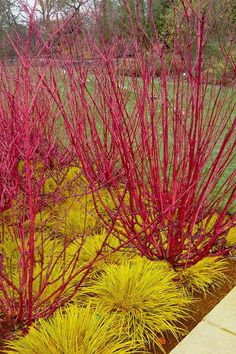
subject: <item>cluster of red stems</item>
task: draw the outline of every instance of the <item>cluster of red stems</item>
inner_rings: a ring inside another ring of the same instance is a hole
[[[62,167],[78,163],[87,179],[94,198],[94,207],[109,233],[116,231],[144,256],[152,260],[165,259],[175,267],[188,267],[208,255],[228,255],[231,249],[226,246],[225,236],[236,221],[234,205],[236,193],[235,170],[228,169],[235,157],[235,138],[236,118],[232,87],[209,85],[208,73],[204,65],[204,48],[207,38],[206,33],[208,13],[193,9],[188,1],[183,1],[182,12],[178,21],[170,60],[166,61],[166,53],[170,59],[170,49],[163,45],[155,29],[153,39],[149,40],[140,23],[134,25],[130,15],[130,36],[129,41],[123,39],[121,35],[108,43],[88,33],[77,32],[63,35],[70,19],[59,25],[45,40],[34,18],[34,11],[25,8],[29,18],[28,38],[22,49],[9,37],[9,43],[14,47],[17,58],[17,65],[1,64],[0,113],[0,212],[11,211],[14,221],[13,230],[20,256],[19,269],[19,288],[15,285],[8,270],[3,268],[4,252],[0,250],[0,320],[4,323],[30,323],[37,318],[50,315],[70,298],[63,295],[64,290],[81,270],[75,268],[68,277],[62,272],[60,285],[51,296],[55,299],[47,306],[43,306],[47,301],[40,296],[50,283],[49,278],[58,260],[51,262],[37,294],[33,293],[35,254],[35,218],[37,213],[47,206],[58,203],[58,193],[42,194],[47,170],[53,173]],[[104,201],[100,192],[105,187],[114,203],[112,207]],[[73,292],[78,290],[97,258],[84,267],[87,271]],[[138,77],[131,69],[130,77],[126,75],[130,65],[140,68]],[[207,226],[214,214],[218,215],[213,229]],[[19,161],[25,161],[25,174],[19,173]],[[57,50],[49,56],[48,48],[53,45],[55,37]],[[96,203],[98,199],[107,213],[101,215]],[[0,244],[4,239],[4,222],[1,222]],[[149,43],[148,51],[142,47],[140,38]],[[36,171],[39,161],[42,167],[39,175]],[[26,220],[30,223],[29,231],[24,227]],[[46,265],[42,262],[42,275]],[[91,62],[85,58],[97,58]],[[226,67],[230,57],[228,52]],[[157,65],[160,73],[157,78]]]

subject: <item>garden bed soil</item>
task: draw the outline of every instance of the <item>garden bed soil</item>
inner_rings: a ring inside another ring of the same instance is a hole
[[[192,317],[183,322],[183,326],[184,325],[188,333],[217,305],[230,291],[232,289],[236,286],[236,261],[229,260],[229,268],[226,274],[228,278],[222,285],[222,286],[211,290],[211,292],[205,296],[202,294],[195,294],[194,296],[196,300],[190,308],[192,312]],[[163,346],[166,353],[170,353],[170,351],[185,337],[183,336],[178,338],[178,340],[172,335],[170,334],[165,336],[165,343]],[[160,350],[156,350],[155,354],[164,354]]]

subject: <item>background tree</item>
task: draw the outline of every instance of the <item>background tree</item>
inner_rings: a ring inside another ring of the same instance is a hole
[[[154,33],[153,26],[155,26],[161,36],[164,29],[166,14],[172,2],[173,1],[167,0],[101,0],[99,1],[95,1],[96,5],[94,7],[99,14],[100,24],[100,28],[106,40],[122,33],[122,36],[130,37],[130,30],[132,25],[132,31],[136,33],[140,32],[141,27],[142,31],[141,37],[147,37],[152,38]]]
[[[19,2],[14,1],[10,0],[0,0],[0,57],[8,58],[14,56],[14,52],[9,45],[8,35],[14,35],[19,37],[19,39],[26,34],[26,30],[22,15],[22,8]]]
[[[37,11],[39,14],[43,22],[47,22],[63,17],[70,15],[68,14],[76,13],[80,13],[82,8],[87,4],[92,2],[90,1],[92,0],[39,0],[38,2]]]
[[[204,66],[208,71],[209,75],[216,76],[220,79],[222,75],[228,76],[232,76],[232,71],[235,71],[236,49],[236,41],[235,43],[236,34],[235,30],[236,16],[236,4],[230,0],[224,0],[220,1],[216,0],[202,0],[201,12],[198,7],[198,0],[193,0],[185,1],[183,7],[183,0],[174,0],[166,15],[163,33],[163,40],[171,50],[174,43],[174,38],[178,37],[179,45],[183,47],[183,44],[186,43],[186,39],[190,33],[192,37],[191,54],[192,60],[196,59],[197,35],[194,31],[195,21],[193,14],[188,16],[188,23],[183,24],[183,18],[186,18],[190,12],[188,8],[192,7],[195,13],[202,18],[202,20],[206,25],[206,30],[204,34],[203,43]],[[181,58],[185,62],[188,55],[186,47],[186,49],[185,58]],[[176,47],[176,51],[178,51],[177,46]]]
[[[16,2],[11,0],[0,0],[0,24],[1,28],[7,29],[13,26],[17,26],[18,25],[18,21],[22,10],[19,4],[19,3]]]

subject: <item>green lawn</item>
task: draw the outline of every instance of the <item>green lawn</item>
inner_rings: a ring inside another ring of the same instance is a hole
[[[231,122],[232,122],[236,113],[236,97],[232,98],[234,93],[233,88],[222,88],[220,93],[219,100],[228,99],[232,99],[231,105],[235,107],[231,116],[231,120],[225,130],[221,137],[217,142],[215,146],[211,157],[205,167],[205,171],[211,167],[212,163],[215,159],[218,153],[223,140],[225,135],[226,134]],[[123,87],[119,85],[119,89],[127,91],[128,90],[129,97],[128,101],[126,105],[126,109],[128,117],[133,113],[134,114],[137,112],[135,107],[137,98],[135,92],[132,88],[132,78],[127,78]],[[205,114],[207,119],[214,105],[212,98],[213,93],[215,98],[221,88],[218,86],[214,86],[208,85],[206,90],[205,103]],[[218,183],[214,193],[220,188],[224,185],[228,177],[232,174],[236,167],[236,151],[234,151],[234,156],[232,156],[232,159],[226,170],[225,170]],[[88,103],[90,99],[89,96],[90,94],[94,99],[96,95],[94,91],[95,79],[93,75],[88,75],[86,83],[87,95]],[[160,80],[156,79],[154,82],[154,99],[156,104],[157,114],[159,109],[158,102],[159,97],[160,93]],[[174,92],[175,87],[173,81],[170,80],[168,83],[169,97],[170,107],[176,94]],[[221,109],[221,113],[222,121],[225,117],[227,107]],[[97,122],[97,126],[99,132],[99,129],[102,135],[102,127],[98,117]],[[64,135],[63,124],[61,120],[58,125],[61,126],[61,137]],[[60,89],[64,92],[64,84],[61,82],[59,82]],[[140,87],[142,87],[142,80],[138,78],[137,82]],[[234,206],[229,212],[236,212],[236,206]],[[187,83],[184,83],[184,87],[186,87],[186,96],[188,88]],[[231,140],[233,145],[235,142],[235,137],[233,136]],[[68,139],[64,136],[63,140],[68,144]],[[171,133],[169,137],[170,149],[171,147]],[[217,131],[217,125],[214,130]],[[187,100],[186,105],[190,102]],[[92,100],[90,105],[93,105]],[[150,97],[151,95],[151,88],[150,90]],[[67,86],[65,91],[68,89]],[[65,99],[66,102],[66,96]]]

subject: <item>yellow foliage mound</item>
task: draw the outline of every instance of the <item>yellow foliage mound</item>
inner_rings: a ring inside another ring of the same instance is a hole
[[[118,354],[133,353],[137,352],[138,345],[132,341],[126,341],[127,337],[122,337],[118,340],[114,329],[112,326],[114,321],[113,316],[107,317],[105,322],[99,314],[100,308],[92,309],[88,306],[82,309],[72,305],[65,310],[58,310],[51,319],[45,320],[40,320],[30,328],[29,333],[25,336],[7,343],[7,349],[3,352],[8,353],[31,354],[35,353],[39,354]]]
[[[205,294],[215,288],[221,286],[225,282],[227,278],[225,274],[228,268],[227,260],[216,257],[206,257],[194,265],[183,270],[178,273],[179,278],[182,283],[187,290],[191,293],[197,292],[201,293],[202,292]]]
[[[166,331],[170,331],[175,334],[182,331],[179,325],[182,319],[188,315],[188,306],[191,301],[181,289],[177,287],[174,281],[175,273],[165,261],[161,261],[153,262],[138,256],[135,260],[129,261],[125,260],[119,265],[112,264],[108,265],[104,265],[103,272],[86,287],[83,291],[94,310],[99,304],[102,318],[108,321],[111,315],[112,321],[112,328],[122,337],[126,332],[130,339],[143,342],[151,345],[155,344],[161,347],[161,344],[158,338],[158,333],[161,334]]]

